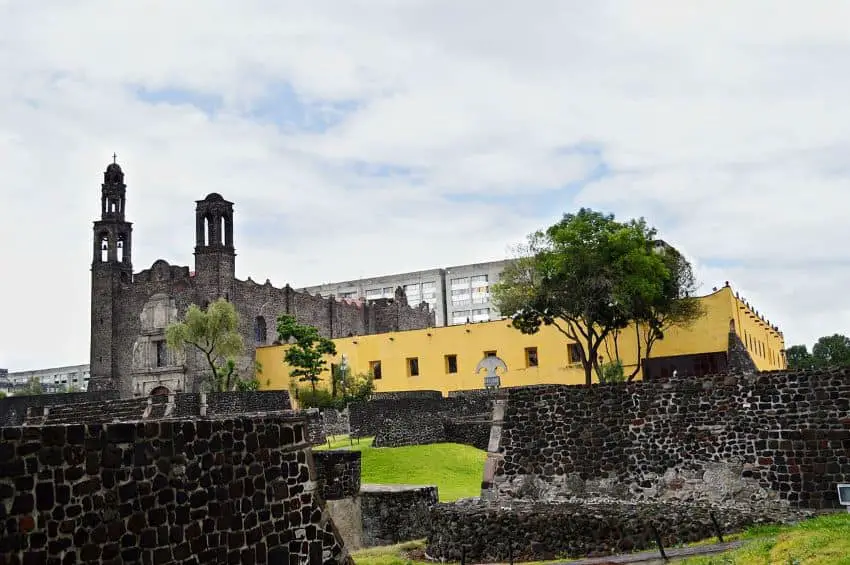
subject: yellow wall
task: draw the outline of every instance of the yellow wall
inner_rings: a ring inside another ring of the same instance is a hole
[[[349,365],[354,373],[369,373],[371,361],[381,361],[382,379],[375,379],[376,391],[381,392],[416,390],[439,390],[445,393],[454,390],[482,388],[484,373],[475,375],[474,370],[487,351],[494,351],[509,367],[500,380],[503,387],[537,384],[579,384],[586,380],[580,363],[568,360],[568,340],[553,326],[542,327],[537,335],[525,335],[510,326],[509,319],[488,322],[336,339],[337,355],[331,362],[339,364],[343,353],[347,356]],[[744,341],[756,339],[765,342],[765,357],[751,353],[760,370],[783,368],[778,355],[773,363],[767,352],[783,349],[781,335],[768,332],[766,324],[748,316],[747,312],[728,286],[701,299],[707,314],[687,328],[672,328],[653,348],[652,357],[658,357],[727,351],[730,319],[737,318],[736,329]],[[263,389],[290,388],[289,367],[283,363],[284,346],[257,347],[257,360],[262,366],[260,384]],[[636,336],[633,328],[626,328],[618,339],[620,357],[624,362],[627,375],[635,368],[637,356]],[[527,367],[526,348],[537,347],[538,367]],[[457,373],[447,373],[445,355],[457,355]],[[614,357],[613,340],[609,339],[606,347],[599,349],[605,361]],[[418,358],[419,376],[408,376],[408,358]],[[327,373],[321,386],[327,388]]]

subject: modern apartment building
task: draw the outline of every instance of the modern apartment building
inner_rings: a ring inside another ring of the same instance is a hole
[[[34,379],[40,382],[44,393],[51,393],[66,392],[70,390],[83,392],[87,390],[90,374],[90,364],[77,365],[16,372],[9,372],[5,370],[0,370],[0,390],[12,396],[18,391],[24,388]]]
[[[393,297],[395,289],[400,286],[404,289],[409,304],[416,305],[424,301],[436,312],[437,325],[441,326],[475,322],[482,322],[500,318],[500,314],[491,301],[490,286],[498,281],[507,261],[494,261],[374,277],[312,286],[300,290],[327,297],[332,294],[338,298],[370,300]]]

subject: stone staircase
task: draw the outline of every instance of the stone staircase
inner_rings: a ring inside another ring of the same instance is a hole
[[[149,397],[93,402],[64,405],[57,405],[30,409],[24,422],[25,426],[101,423],[120,421],[125,422],[143,420],[153,416],[154,410],[162,419],[167,407],[167,399],[158,402],[154,405]]]

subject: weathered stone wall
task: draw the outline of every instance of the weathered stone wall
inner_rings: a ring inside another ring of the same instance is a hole
[[[647,497],[747,501],[774,497],[803,508],[837,508],[836,482],[850,482],[850,369],[825,372],[771,373],[611,385],[522,387],[503,391],[503,415],[494,414],[494,436],[499,438],[498,446],[490,451],[485,471],[486,496],[552,499],[561,497],[606,495],[624,498]]]
[[[490,438],[492,421],[489,414],[484,414],[480,416],[456,419],[446,419],[443,421],[444,425],[444,441],[450,443],[454,443],[472,446],[482,450],[487,450]]]
[[[326,436],[346,435],[350,434],[349,415],[348,409],[338,410],[330,408],[326,408],[321,410],[324,431]]]
[[[446,442],[446,436],[444,420],[440,414],[411,412],[403,415],[399,414],[396,418],[384,420],[373,441],[374,447],[398,447],[414,445],[422,445]]]
[[[361,452],[346,450],[313,451],[318,483],[323,500],[337,500],[357,496],[361,486]]]
[[[408,393],[393,393],[399,396],[376,398],[368,401],[351,403],[349,407],[349,415],[351,435],[357,437],[376,436],[386,420],[403,421],[412,414],[427,415],[435,420],[443,418],[457,419],[490,414],[492,410],[492,398],[487,395],[459,395],[447,398],[431,395],[431,391],[422,391],[430,394],[405,396]]]
[[[120,395],[115,391],[111,390],[96,393],[86,392],[31,395],[23,396],[13,396],[0,399],[0,426],[15,426],[20,425],[24,422],[29,408],[37,409],[46,406],[54,406],[92,401],[100,402],[115,399]]]
[[[749,526],[797,519],[801,515],[777,509],[752,508],[738,509],[668,502],[641,503],[631,504],[614,502],[534,504],[522,504],[515,502],[508,508],[473,502],[462,502],[437,505],[432,509],[428,523],[427,555],[437,560],[460,561],[462,553],[462,546],[466,546],[466,560],[474,562],[506,562],[511,556],[516,560],[549,560],[566,557],[591,557],[651,548],[656,543],[652,526],[656,528],[665,547],[709,538],[717,534],[712,519],[713,515],[724,534],[740,531]]]
[[[360,493],[360,501],[362,517],[362,544],[367,547],[393,544],[427,537],[431,510],[438,501],[437,486],[385,485],[362,485]]]
[[[372,394],[372,400],[389,400],[412,399],[422,398],[427,399],[442,399],[443,397],[442,392],[435,390],[416,390],[412,391],[403,391],[381,392],[376,392]]]
[[[290,395],[288,390],[268,390],[266,391],[251,391],[241,392],[237,391],[227,392],[216,392],[206,393],[207,414],[214,415],[274,412],[292,409]]]
[[[320,411],[316,408],[305,409],[305,411],[307,418],[307,430],[309,443],[314,446],[324,444],[327,440],[325,434]]]
[[[0,428],[0,506],[6,518],[0,525],[0,561],[11,563],[89,562],[94,563],[350,563],[332,524],[316,496],[304,418],[260,417],[153,422]]]

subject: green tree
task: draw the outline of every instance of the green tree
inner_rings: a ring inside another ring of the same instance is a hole
[[[301,382],[309,382],[314,394],[321,374],[326,368],[325,356],[331,356],[336,355],[336,348],[334,342],[320,335],[317,329],[312,326],[299,324],[294,316],[288,315],[281,315],[277,321],[278,340],[284,344],[288,344],[283,360],[293,368],[290,373],[291,377],[296,378]]]
[[[642,360],[650,358],[654,344],[664,339],[665,332],[673,327],[687,327],[706,314],[702,303],[692,295],[697,291],[697,282],[691,265],[677,249],[665,244],[653,248],[663,261],[667,271],[667,276],[663,277],[661,292],[650,296],[650,302],[642,302],[644,295],[637,295],[632,308],[637,347],[637,362],[635,368],[628,377],[629,382],[633,380],[641,368]]]
[[[800,370],[811,369],[815,367],[815,362],[812,356],[808,351],[806,345],[794,345],[786,349],[786,359],[789,370]]]
[[[557,223],[545,230],[530,235],[520,257],[509,263],[493,290],[494,300],[502,313],[512,317],[512,325],[527,335],[536,333],[542,325],[552,325],[567,338],[580,344],[581,361],[585,374],[586,384],[591,385],[594,369],[598,370],[599,349],[610,335],[627,327],[632,320],[644,316],[649,309],[660,304],[671,275],[662,255],[654,250],[655,230],[649,227],[643,219],[619,222],[612,216],[583,208],[576,214],[567,214]]]
[[[207,377],[209,386],[214,391],[229,391],[233,389],[238,378],[234,358],[243,352],[243,340],[238,331],[238,316],[232,303],[224,299],[217,299],[204,310],[193,304],[188,309],[182,321],[172,323],[166,329],[166,341],[169,348],[176,351],[183,351],[188,345],[202,354],[210,369]]]
[[[39,379],[34,377],[23,387],[16,391],[16,395],[39,395],[44,394],[44,389],[42,384]]]
[[[813,346],[811,356],[816,367],[843,367],[850,366],[850,338],[840,334],[832,334],[834,335],[821,337]]]

